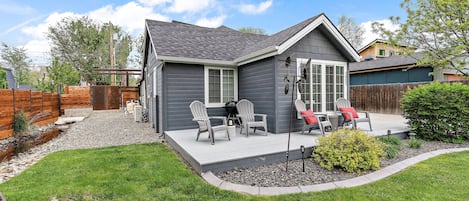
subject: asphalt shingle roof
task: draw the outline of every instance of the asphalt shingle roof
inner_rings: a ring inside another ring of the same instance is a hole
[[[216,28],[208,28],[175,21],[171,22],[164,22],[152,20],[146,20],[147,28],[151,37],[153,44],[158,55],[166,56],[217,60],[230,61],[253,52],[272,46],[277,46],[282,44],[320,16],[320,14],[270,36],[245,33],[223,26]]]
[[[351,72],[375,69],[390,67],[401,66],[416,64],[416,59],[413,58],[408,56],[396,55],[397,56],[393,56],[366,61],[356,62],[350,63],[349,66]]]

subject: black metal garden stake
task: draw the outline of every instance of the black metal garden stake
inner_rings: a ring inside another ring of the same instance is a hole
[[[302,172],[305,172],[305,164],[304,157],[305,149],[304,145],[301,145],[300,148],[302,155]]]
[[[290,118],[288,134],[288,142],[286,156],[286,171],[288,171],[289,155],[290,142],[292,125],[293,123],[293,117],[292,119],[293,113],[294,95],[297,91],[295,90],[295,86],[298,85],[298,90],[301,94],[303,92],[303,88],[301,84],[302,84],[303,79],[307,80],[306,69],[304,68],[302,69],[300,78],[298,80],[298,76],[294,75],[293,77],[292,88],[291,102],[290,113]],[[284,93],[287,95],[289,91],[288,89],[288,85],[290,81],[288,78],[289,76],[289,69],[288,71],[287,69],[287,73],[284,78],[284,81],[288,82],[286,84],[285,82]],[[288,68],[289,67],[291,62],[291,58],[287,56],[285,63],[285,67],[288,69]],[[311,60],[310,58],[306,64],[307,66],[310,64]]]

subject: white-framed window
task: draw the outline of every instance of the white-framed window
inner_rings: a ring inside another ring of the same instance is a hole
[[[237,72],[237,68],[221,67],[216,67],[206,66],[204,70],[205,75],[204,78],[205,87],[204,85],[205,95],[205,105],[208,107],[221,107],[225,106],[225,103],[231,100],[237,100],[238,96],[238,92],[237,85],[238,87]]]
[[[297,72],[300,73],[302,68],[306,68],[307,78],[305,82],[303,82],[303,93],[298,93],[298,97],[305,102],[306,106],[316,112],[324,113],[336,110],[335,103],[338,98],[347,97],[347,85],[346,81],[347,63],[343,62],[322,60],[311,60],[310,66],[306,66],[308,59],[297,58]]]

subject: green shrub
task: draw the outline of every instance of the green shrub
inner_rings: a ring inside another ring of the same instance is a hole
[[[22,110],[16,114],[14,119],[13,126],[13,130],[15,135],[16,135],[20,134],[28,129],[28,121],[26,116],[24,112]]]
[[[314,159],[318,162],[321,167],[331,170],[334,168],[339,168],[344,170],[347,172],[359,172],[362,170],[375,170],[380,168],[380,157],[384,156],[385,154],[382,148],[382,143],[375,138],[362,131],[358,130],[341,129],[329,135],[323,136],[318,138],[319,144],[313,153]]]
[[[400,139],[400,138],[393,136],[381,136],[383,137],[378,137],[379,140],[384,143],[383,148],[386,154],[386,157],[390,159],[396,157],[401,149],[402,147],[402,142]]]
[[[404,116],[408,121],[408,123],[413,131],[418,134],[420,138],[427,140],[432,140],[447,141],[451,142],[455,140],[458,141],[469,139],[469,121],[467,121],[469,114],[469,87],[460,83],[455,83],[451,84],[447,83],[441,84],[437,81],[430,84],[420,86],[406,92],[401,101],[401,106],[404,112]]]
[[[411,138],[408,142],[410,148],[417,149],[419,149],[421,146],[422,145],[422,141],[415,138]]]
[[[379,140],[384,143],[397,146],[400,148],[401,148],[403,143],[402,142],[400,138],[393,136],[382,136],[378,138],[380,139]]]

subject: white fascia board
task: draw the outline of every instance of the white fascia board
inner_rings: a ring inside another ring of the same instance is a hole
[[[231,67],[236,66],[236,63],[232,61],[214,60],[206,59],[190,58],[182,57],[162,56],[161,55],[156,58],[164,62],[172,62],[177,63],[192,64],[211,65],[223,67],[221,66],[227,66]]]
[[[278,46],[271,46],[254,52],[244,56],[238,58],[233,61],[240,66],[245,64],[249,63],[262,59],[273,56],[278,54]]]
[[[337,30],[331,22],[323,15],[321,15],[311,23],[299,32],[285,42],[279,46],[278,50],[278,54],[282,54],[284,52],[289,48],[295,44],[304,37],[319,26],[319,25],[323,24],[333,35],[338,41],[347,51],[353,58],[356,62],[360,62],[360,58],[358,54],[354,49],[346,40]]]

